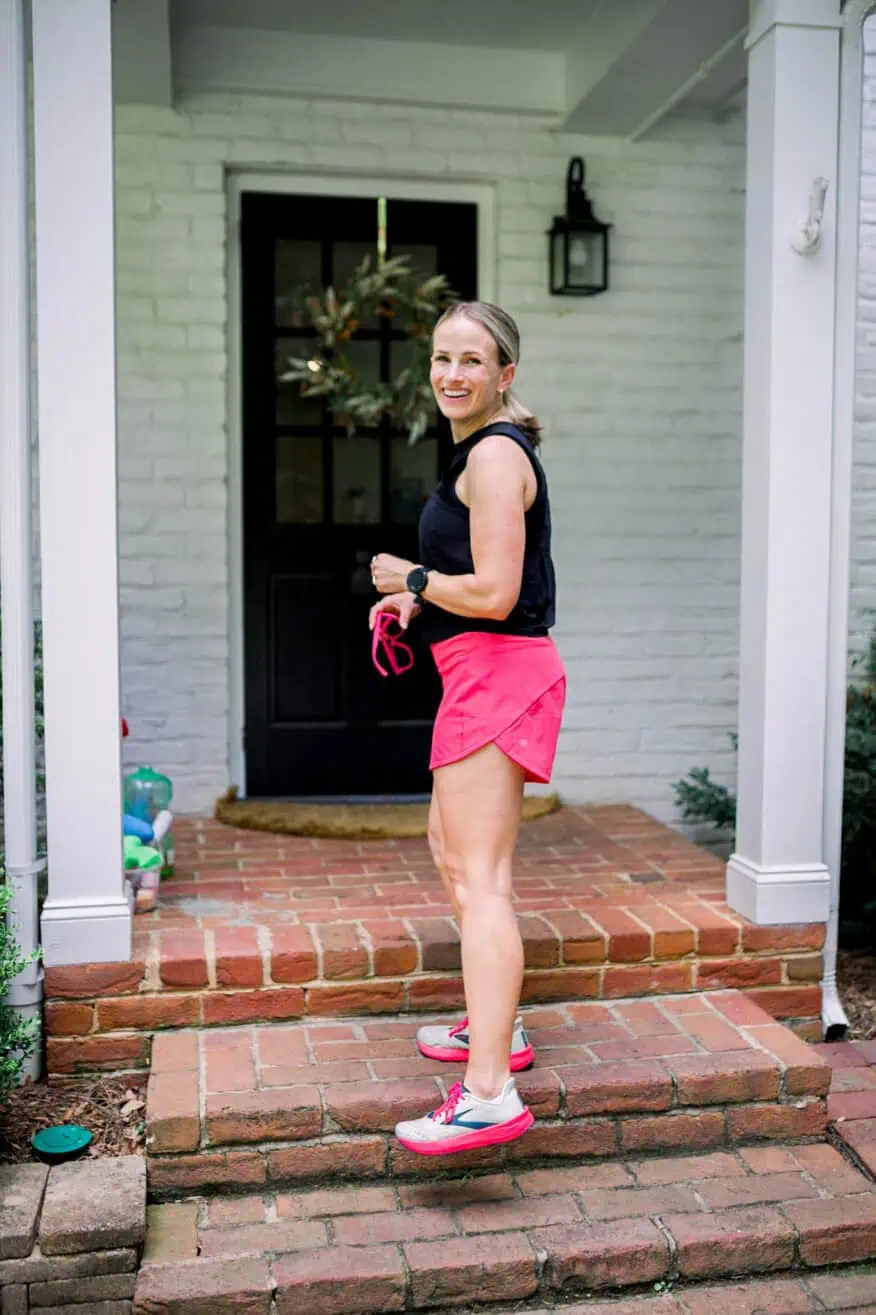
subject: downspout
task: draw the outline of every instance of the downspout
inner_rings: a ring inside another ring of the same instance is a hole
[[[842,1040],[849,1031],[849,1021],[840,1001],[836,979],[839,922],[848,660],[848,642],[855,390],[863,76],[863,23],[873,0],[854,0],[846,6],[841,34],[839,135],[837,196],[834,410],[831,512],[831,547],[827,663],[827,721],[825,754],[823,831],[826,863],[831,877],[830,913],[826,933],[822,987],[822,1025],[825,1040]]]
[[[24,954],[29,954],[39,946],[37,877],[42,865],[37,859],[36,826],[33,588],[32,574],[31,339],[29,232],[27,48],[23,0],[0,0],[0,136],[5,146],[0,174],[0,280],[4,289],[0,302],[0,407],[0,600],[2,615],[4,819],[6,879],[13,893],[8,921]],[[7,1001],[24,1019],[41,1018],[44,972],[34,961],[8,986]],[[39,1047],[26,1065],[23,1076],[37,1078],[41,1069]]]

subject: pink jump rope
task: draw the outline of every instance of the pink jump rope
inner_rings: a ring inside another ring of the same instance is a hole
[[[414,655],[411,649],[401,638],[403,631],[397,617],[391,612],[380,612],[376,618],[372,640],[372,660],[378,672],[386,678],[390,673],[380,664],[379,655],[382,648],[383,655],[393,674],[399,675],[411,669],[414,664]]]

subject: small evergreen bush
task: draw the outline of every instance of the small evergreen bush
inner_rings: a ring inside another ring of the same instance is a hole
[[[862,669],[862,679],[849,684],[847,702],[840,906],[840,938],[845,947],[873,948],[876,943],[876,632],[874,628],[867,652],[856,665]],[[733,835],[735,829],[736,797],[727,787],[712,780],[708,768],[693,768],[687,777],[673,785],[676,802],[685,820],[709,825]]]
[[[36,957],[36,953],[26,957],[21,951],[7,923],[6,915],[12,898],[11,888],[5,884],[5,871],[0,867],[0,902],[0,1104],[8,1093],[20,1080],[24,1064],[36,1048],[39,1036],[39,1019],[26,1021],[5,1001],[9,983]]]

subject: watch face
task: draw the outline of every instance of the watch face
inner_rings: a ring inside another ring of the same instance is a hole
[[[425,588],[427,581],[427,573],[425,569],[421,567],[416,567],[412,569],[407,578],[407,585],[410,592],[418,593]]]

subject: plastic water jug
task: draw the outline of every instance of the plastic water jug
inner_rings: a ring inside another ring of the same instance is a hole
[[[143,821],[151,824],[160,812],[168,808],[172,797],[172,784],[169,778],[147,766],[141,766],[125,778],[124,787],[125,812]]]
[[[173,792],[172,783],[168,777],[147,766],[140,766],[126,777],[124,783],[124,811],[155,830],[154,845],[162,853],[162,876],[170,875],[173,871],[174,851],[171,824],[172,820],[168,811]]]

